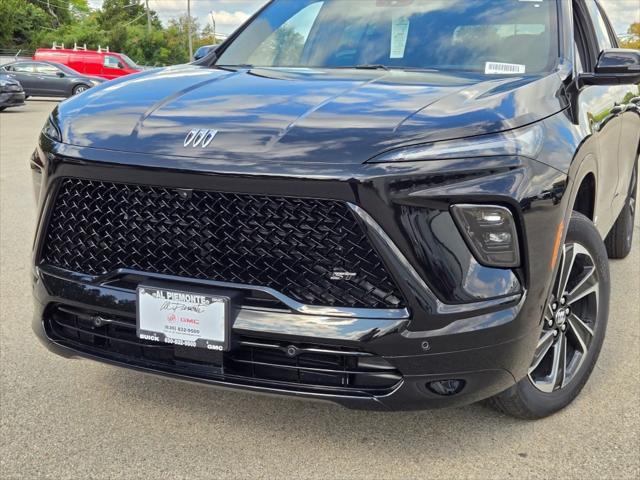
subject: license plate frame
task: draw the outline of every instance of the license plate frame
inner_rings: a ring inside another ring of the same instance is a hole
[[[230,297],[195,288],[152,285],[139,285],[137,289],[136,335],[139,339],[213,351],[228,351],[230,347],[230,317],[231,301]]]

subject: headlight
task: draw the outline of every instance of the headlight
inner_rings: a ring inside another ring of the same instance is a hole
[[[490,205],[457,204],[451,207],[452,213],[457,225],[470,249],[478,261],[485,266],[503,268],[514,268],[520,265],[519,243],[514,218],[510,210],[502,206]]]
[[[399,162],[463,158],[498,156],[524,156],[535,159],[541,150],[543,141],[543,127],[539,124],[505,132],[455,140],[437,142],[389,151],[378,156],[369,161],[368,163]]]
[[[58,128],[55,124],[51,116],[50,116],[44,126],[42,131],[43,135],[52,140],[59,142],[63,141],[62,140],[61,134]]]
[[[100,85],[102,82],[95,80],[90,80],[90,83],[94,86]]]
[[[13,83],[7,82],[3,82],[5,83],[0,84],[0,91],[5,92],[18,92],[22,91],[22,87],[20,85]]]

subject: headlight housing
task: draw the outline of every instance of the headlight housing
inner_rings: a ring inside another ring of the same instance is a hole
[[[50,139],[58,142],[62,142],[62,137],[59,129],[50,115],[42,130],[42,134],[46,137]]]
[[[21,92],[23,88],[19,84],[11,82],[0,82],[0,91],[3,92]]]
[[[515,268],[521,265],[518,235],[514,218],[510,210],[504,206],[492,205],[457,204],[450,207],[458,228],[474,256],[481,264],[489,267],[506,268]]]
[[[372,159],[367,163],[374,163],[403,162],[433,160],[499,156],[523,156],[535,159],[542,149],[544,129],[540,123],[534,125],[504,132],[460,139],[443,141],[403,148],[386,152]]]

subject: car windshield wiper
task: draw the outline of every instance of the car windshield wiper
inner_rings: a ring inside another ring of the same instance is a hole
[[[387,66],[382,64],[360,64],[362,65],[357,65],[351,68],[357,69],[370,70],[385,70],[387,71],[391,69]]]
[[[212,67],[220,68],[225,70],[236,71],[240,69],[250,69],[254,67],[253,65],[249,64],[226,65],[224,65],[214,64]]]

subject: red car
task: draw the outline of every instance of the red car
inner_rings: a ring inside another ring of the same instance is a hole
[[[37,49],[33,57],[34,60],[45,61],[50,61],[60,63],[86,75],[102,77],[109,80],[133,73],[143,70],[132,60],[124,54],[102,50],[94,51],[81,48],[66,49],[53,46],[55,48],[47,49]]]

